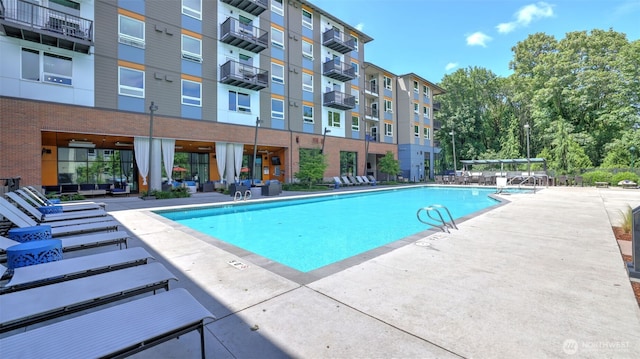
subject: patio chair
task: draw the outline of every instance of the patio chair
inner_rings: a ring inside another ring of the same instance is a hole
[[[12,309],[0,311],[0,333],[31,325],[72,313],[148,292],[153,292],[159,289],[169,290],[169,281],[178,279],[160,263],[152,263],[146,265],[128,268],[58,283],[0,295],[0,307]]]
[[[32,186],[27,186],[15,191],[24,198],[30,201],[35,205],[40,206],[45,206],[58,205],[62,206],[63,212],[77,211],[81,210],[100,209],[105,209],[106,204],[101,202],[88,202],[76,203],[72,202],[60,203],[55,203],[49,199]]]
[[[341,177],[343,182],[349,184],[351,186],[356,185],[356,183],[351,182],[347,176],[343,176]]]
[[[353,183],[355,185],[361,185],[364,183],[360,181],[355,177],[353,176],[347,176],[347,177],[351,183]]]
[[[30,357],[34,358],[57,357],[69,358],[74,357],[113,357],[117,355],[123,357],[129,356],[197,329],[200,334],[201,356],[206,358],[205,349],[204,325],[216,318],[182,287],[169,291],[135,300],[28,331],[0,339],[3,356],[10,357]]]
[[[339,188],[341,186],[349,186],[353,184],[346,180],[345,182],[344,178],[340,179],[342,178],[336,176],[334,177],[333,178],[335,183],[338,184]]]
[[[373,185],[377,185],[377,182],[374,176],[370,175],[367,175],[367,177],[371,183]]]
[[[121,250],[123,245],[128,249],[128,240],[130,237],[128,233],[124,231],[118,230],[119,231],[101,232],[95,232],[84,234],[76,234],[58,237],[55,238],[61,240],[62,252],[64,253],[110,245],[118,245]],[[0,262],[6,261],[6,250],[10,247],[19,244],[20,242],[0,235]]]
[[[51,231],[53,238],[57,237],[83,233],[103,231],[117,231],[119,223],[117,221],[108,219],[106,221],[94,222],[84,219],[78,220],[71,220],[52,222]],[[0,214],[16,226],[22,228],[35,227],[40,224],[14,206],[5,199],[0,197]]]
[[[61,206],[44,206],[37,208],[30,204],[25,199],[14,192],[9,192],[4,195],[25,213],[26,213],[41,223],[73,219],[77,219],[97,217],[104,217],[108,215],[107,212],[102,209],[69,212],[64,213]]]

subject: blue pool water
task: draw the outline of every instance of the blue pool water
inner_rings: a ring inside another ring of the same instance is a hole
[[[183,210],[157,211],[158,214],[193,229],[290,267],[302,272],[308,272],[425,230],[430,228],[416,219],[417,209],[434,204],[442,204],[448,208],[454,218],[459,218],[499,203],[487,195],[494,193],[495,189],[444,188],[440,187],[421,187],[406,189],[398,189],[362,194],[347,194],[261,203],[234,205]]]

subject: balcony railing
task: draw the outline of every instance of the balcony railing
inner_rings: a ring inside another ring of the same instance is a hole
[[[355,108],[355,96],[346,94],[338,91],[332,91],[323,94],[323,105],[325,106],[334,108],[342,110],[347,110]]]
[[[256,16],[261,14],[264,11],[268,9],[268,0],[222,0],[223,3],[226,3],[239,9],[249,13]]]
[[[268,87],[268,81],[269,73],[267,71],[247,65],[231,60],[220,66],[220,81],[221,83],[235,86],[251,90],[261,90]]]
[[[366,91],[376,96],[378,95],[379,88],[377,83],[368,81],[366,82],[365,83],[365,91]]]
[[[441,103],[439,102],[434,102],[432,106],[434,111],[439,111],[441,107]]]
[[[339,30],[332,28],[323,33],[323,45],[342,54],[355,50],[355,43],[354,39],[350,39],[346,41],[343,38],[343,34]]]
[[[434,130],[438,130],[442,128],[442,121],[436,120],[433,121],[433,126]]]
[[[89,53],[90,48],[93,44],[93,21],[35,4],[20,0],[0,0],[0,24],[7,36],[83,53]]]
[[[379,109],[375,107],[368,106],[366,107],[365,108],[365,116],[377,120],[379,117]]]
[[[222,42],[251,52],[258,53],[268,47],[269,36],[267,32],[259,28],[243,24],[236,19],[229,17],[224,23],[220,25],[220,39]]]
[[[344,82],[349,81],[356,78],[355,69],[352,67],[342,63],[341,61],[333,60],[329,60],[323,64],[323,75],[339,81]]]

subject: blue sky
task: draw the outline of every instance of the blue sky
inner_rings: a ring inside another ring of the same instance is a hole
[[[443,76],[462,68],[477,66],[486,68],[501,76],[511,75],[508,65],[513,56],[511,48],[531,34],[542,32],[561,40],[568,32],[612,29],[626,34],[629,41],[640,40],[640,0],[561,0],[539,1],[504,0],[309,0],[315,5],[343,21],[359,29],[374,39],[365,45],[365,59],[398,75],[413,72],[434,83],[440,82]]]

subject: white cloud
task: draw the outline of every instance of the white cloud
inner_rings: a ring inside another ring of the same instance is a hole
[[[468,38],[466,38],[467,45],[472,46],[478,46],[487,47],[485,44],[493,39],[489,36],[481,32],[476,32],[466,37]]]
[[[449,63],[445,66],[445,70],[448,71],[449,71],[457,67],[458,67],[458,63],[451,62]]]
[[[365,23],[359,23],[356,25],[356,29],[360,31],[363,31],[365,25],[363,24]]]
[[[539,2],[535,4],[530,4],[523,7],[515,14],[516,20],[511,22],[503,23],[496,26],[499,33],[509,33],[520,27],[527,27],[532,22],[545,18],[554,16],[553,10],[553,6],[545,2]]]

